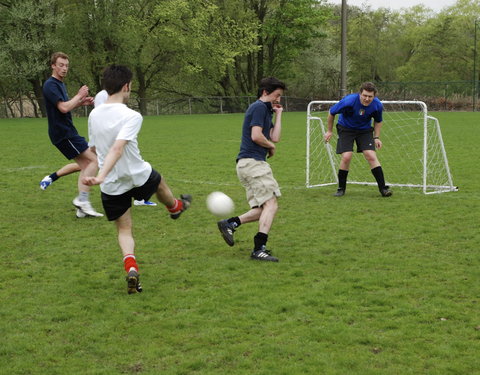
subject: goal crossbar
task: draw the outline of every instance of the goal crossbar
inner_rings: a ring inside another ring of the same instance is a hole
[[[454,186],[438,119],[429,115],[426,104],[420,101],[382,101],[384,106],[382,134],[383,148],[377,151],[385,173],[387,184],[393,186],[415,188],[421,188],[424,194],[433,194],[459,190]],[[340,155],[336,154],[337,137],[332,137],[329,143],[324,142],[323,137],[327,129],[327,116],[329,108],[338,101],[312,101],[307,106],[306,185],[309,188],[333,185],[338,183],[337,175],[340,161]],[[355,152],[350,167],[348,184],[377,185],[362,155]]]

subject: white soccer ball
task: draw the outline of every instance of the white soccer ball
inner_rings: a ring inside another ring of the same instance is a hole
[[[233,213],[234,209],[234,203],[232,199],[227,195],[222,192],[217,191],[209,194],[206,201],[207,207],[210,212],[216,216],[220,217],[224,217],[229,215]]]

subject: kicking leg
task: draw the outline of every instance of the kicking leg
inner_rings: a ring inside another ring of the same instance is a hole
[[[176,199],[173,194],[171,190],[165,181],[166,180],[162,177],[156,193],[158,200],[165,205],[170,214],[171,219],[178,219],[183,211],[187,210],[191,203],[192,199],[191,195],[186,194],[180,196],[180,199]]]

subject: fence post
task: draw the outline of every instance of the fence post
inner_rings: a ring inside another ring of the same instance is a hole
[[[191,98],[188,98],[189,110],[189,114],[192,115],[192,111]]]
[[[443,109],[447,110],[448,106],[447,105],[447,96],[448,98],[447,92],[448,88],[448,84],[445,84],[444,95],[444,106],[445,108]]]
[[[223,114],[223,102],[222,97],[219,97],[220,105],[220,113]]]

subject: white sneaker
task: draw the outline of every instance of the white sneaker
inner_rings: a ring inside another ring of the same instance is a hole
[[[47,175],[41,180],[40,185],[40,189],[45,190],[53,183],[52,179]]]
[[[103,217],[104,215],[95,211],[91,205],[92,204],[88,201],[80,201],[77,196],[72,202],[75,207],[80,210],[85,214],[89,216],[96,217]]]
[[[151,201],[139,200],[134,200],[134,205],[137,206],[157,206],[157,203]]]

